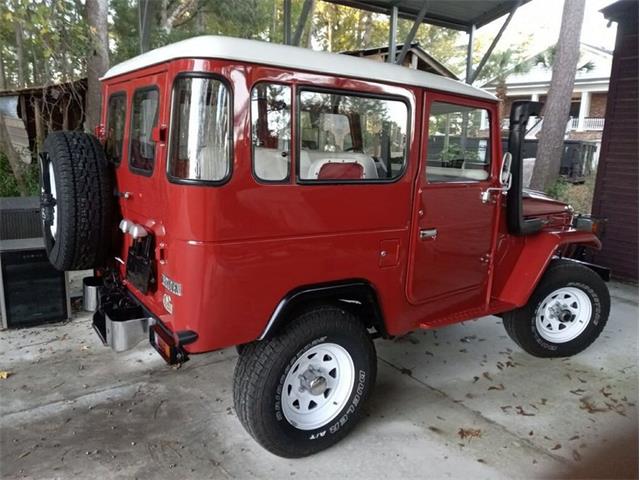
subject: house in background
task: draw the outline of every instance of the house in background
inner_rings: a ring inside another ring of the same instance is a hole
[[[412,43],[402,64],[406,67],[439,75],[453,79],[460,80],[454,73],[428,53],[417,43]],[[383,47],[341,52],[343,54],[362,57],[382,62],[388,62],[389,50],[388,46]],[[400,52],[404,45],[400,44],[396,46],[396,57]]]
[[[582,43],[580,51],[579,69],[576,74],[569,120],[567,126],[567,139],[592,141],[600,143],[602,136],[612,62],[612,52]],[[552,70],[550,65],[541,62],[534,65],[525,73],[513,73],[506,76],[507,97],[504,108],[505,115],[509,114],[512,102],[516,100],[532,100],[544,103],[551,83]],[[495,79],[482,86],[487,90],[495,92],[497,84]],[[529,133],[530,138],[534,138],[541,128],[541,121]],[[503,126],[508,124],[508,119],[503,119]],[[586,65],[590,68],[580,68]],[[538,55],[531,57],[537,59]]]

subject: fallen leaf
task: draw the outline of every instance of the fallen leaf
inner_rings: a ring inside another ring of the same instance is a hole
[[[596,413],[602,412],[606,412],[611,409],[599,407],[595,404],[587,397],[584,397],[580,399],[581,406],[580,404],[580,409],[584,410],[591,414]]]
[[[557,444],[552,448],[550,449],[552,450],[558,450],[562,448],[561,444]]]
[[[514,408],[510,405],[505,405],[507,406],[501,406],[502,411],[506,413],[508,409]]]
[[[535,414],[526,412],[523,408],[522,406],[516,406],[516,413],[520,415],[527,416],[535,416]]]
[[[578,439],[580,438],[579,435],[576,435],[574,436],[570,438],[569,437],[569,441],[573,441]]]
[[[481,436],[481,431],[480,429],[476,429],[468,428],[466,429],[461,427],[458,432],[459,437],[462,439],[468,439],[469,441],[474,438],[480,438]]]
[[[499,384],[497,385],[493,385],[488,388],[488,390],[496,390],[500,391],[505,390],[505,388],[503,384]]]
[[[585,390],[579,388],[575,390],[570,390],[570,394],[571,393],[575,395],[581,395],[585,393]]]
[[[473,383],[476,383],[479,379],[479,377],[478,376],[474,376],[473,379]]]
[[[490,381],[494,381],[493,380],[489,373],[487,372],[483,372],[483,377],[484,377]]]
[[[12,373],[12,372],[1,370],[0,371],[0,379],[6,379],[13,374]]]

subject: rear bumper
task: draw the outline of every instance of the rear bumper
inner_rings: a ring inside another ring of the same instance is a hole
[[[132,349],[146,338],[167,363],[172,364],[182,363],[188,360],[188,355],[182,346],[196,341],[198,337],[195,332],[187,331],[174,332],[166,326],[120,284],[109,287],[102,285],[84,291],[84,301],[85,309],[95,309],[93,317],[93,328],[104,345],[117,352],[122,352]],[[84,283],[101,283],[94,280],[88,280]]]

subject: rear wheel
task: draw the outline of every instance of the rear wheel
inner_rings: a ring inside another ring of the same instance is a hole
[[[529,303],[521,308],[505,314],[503,320],[506,331],[517,344],[530,354],[541,357],[561,357],[574,355],[586,349],[601,333],[608,319],[610,307],[610,297],[606,284],[594,271],[576,262],[565,260],[555,260],[550,265],[531,297]]]
[[[112,170],[105,157],[101,146],[95,137],[81,132],[52,132],[45,141],[40,159],[41,175],[41,211],[45,244],[49,259],[53,266],[60,270],[79,270],[103,266],[112,242],[114,201]]]
[[[266,449],[277,455],[291,458],[307,456],[329,447],[340,440],[355,426],[375,382],[376,360],[373,343],[365,327],[351,314],[335,307],[321,307],[302,314],[280,334],[273,338],[244,345],[234,375],[234,402],[237,414],[245,429]]]

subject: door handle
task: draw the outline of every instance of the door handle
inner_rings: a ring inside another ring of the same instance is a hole
[[[427,229],[421,229],[419,233],[419,236],[421,240],[431,239],[435,239],[437,236],[437,229],[435,228],[431,228]]]

